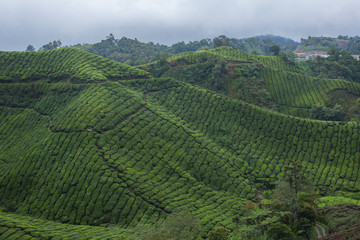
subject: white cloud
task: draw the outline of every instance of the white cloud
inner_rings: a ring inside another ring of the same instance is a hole
[[[67,0],[60,1],[46,0],[0,0],[0,49],[7,50],[24,50],[28,44],[33,44],[37,47],[55,39],[60,39],[66,44],[70,44],[99,41],[111,32],[117,37],[125,36],[145,41],[150,41],[170,44],[178,41],[197,40],[208,37],[213,37],[223,34],[233,37],[246,37],[259,34],[273,33],[295,38],[324,35],[328,36],[347,35],[359,35],[360,28],[357,24],[360,19],[357,9],[359,9],[360,3],[356,0],[337,1],[333,0],[272,0],[214,0],[210,1],[200,0],[196,1],[184,0]]]

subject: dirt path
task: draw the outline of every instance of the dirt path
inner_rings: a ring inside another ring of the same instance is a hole
[[[318,236],[317,236],[318,238],[325,237],[326,235],[325,229],[320,225],[318,224],[316,224],[315,228]]]

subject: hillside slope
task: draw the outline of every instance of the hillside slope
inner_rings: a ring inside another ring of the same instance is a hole
[[[141,68],[150,72],[155,76],[172,77],[182,81],[189,82],[226,95],[232,98],[242,100],[263,107],[278,111],[282,113],[303,117],[310,117],[312,107],[317,106],[328,106],[333,107],[337,104],[341,105],[346,115],[347,120],[359,120],[359,107],[356,100],[360,97],[360,86],[359,84],[339,79],[329,79],[312,77],[307,75],[301,65],[294,62],[285,57],[271,56],[258,56],[247,53],[243,51],[228,47],[222,47],[212,50],[204,51],[200,51],[193,53],[185,53],[164,60],[141,66]]]
[[[6,211],[68,224],[98,226],[117,226],[119,234],[131,234],[127,230],[142,224],[152,224],[177,209],[185,207],[201,221],[204,235],[215,226],[225,226],[230,229],[236,229],[236,219],[243,213],[243,204],[247,199],[256,200],[259,191],[273,186],[282,170],[292,160],[301,162],[307,176],[323,194],[330,190],[360,192],[359,172],[360,152],[359,134],[360,126],[357,122],[338,122],[309,120],[277,113],[171,78],[150,78],[81,84],[32,82],[28,83],[0,83],[1,100],[0,106],[0,207]],[[30,218],[0,213],[0,229],[6,234],[16,234],[19,224],[24,220],[22,229],[28,229],[49,236],[48,226],[55,224],[53,228],[62,228],[59,223],[45,222],[29,227]],[[73,235],[81,234],[80,227],[65,225],[74,230]],[[97,230],[84,227],[86,234]],[[99,236],[106,236],[106,231],[99,230]]]
[[[141,78],[148,77],[148,73],[115,61],[104,58],[81,50],[69,48],[63,48],[54,50],[34,52],[0,52],[0,82],[29,82],[44,79],[49,81],[70,80],[74,82],[85,82],[102,81],[110,79],[122,79]]]

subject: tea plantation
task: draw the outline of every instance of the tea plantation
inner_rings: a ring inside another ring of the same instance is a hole
[[[358,83],[350,82],[340,79],[333,79],[315,78],[308,75],[301,65],[294,62],[286,57],[282,58],[274,56],[258,56],[249,54],[245,52],[228,47],[221,47],[212,50],[200,51],[192,53],[185,53],[174,56],[164,60],[141,66],[142,69],[149,71],[154,75],[174,78],[186,82],[204,87],[226,95],[234,99],[242,100],[253,104],[271,109],[294,116],[305,117],[310,117],[310,111],[312,106],[323,106],[339,104],[345,109],[346,114],[353,115],[347,119],[359,120],[358,113],[360,109],[357,102],[343,101],[339,101],[340,98],[353,98],[357,99],[360,93],[360,86]],[[346,96],[339,96],[339,91],[344,91]],[[357,112],[355,119],[350,108]],[[338,99],[336,103],[330,99],[332,94],[334,99]]]
[[[324,104],[328,92],[341,88],[357,96],[360,92],[359,85],[342,80],[314,79],[303,76],[298,65],[288,64],[278,57],[261,57],[226,48],[180,55],[167,60],[168,69],[162,78],[151,78],[148,72],[75,49],[65,48],[56,50],[32,53],[16,52],[0,52],[0,239],[59,239],[64,238],[129,239],[136,227],[154,224],[176,210],[184,207],[200,220],[204,235],[216,226],[224,226],[232,230],[236,228],[236,219],[243,214],[245,200],[256,201],[260,190],[272,188],[284,168],[292,159],[301,163],[307,176],[322,194],[338,190],[356,193],[360,191],[359,168],[360,154],[359,122],[322,121],[288,115],[254,105],[188,82],[179,69],[189,67],[206,59],[222,60],[233,70],[246,64],[256,67],[274,101],[285,109],[303,109],[313,104]],[[157,62],[141,67],[154,73]],[[231,61],[239,65],[228,65]]]

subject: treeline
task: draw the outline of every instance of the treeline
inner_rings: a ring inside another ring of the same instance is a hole
[[[341,78],[350,81],[360,83],[360,66],[359,61],[354,58],[348,51],[336,49],[337,48],[333,47],[328,51],[328,57],[324,57],[318,56],[314,58],[310,58],[307,63],[311,71],[311,75],[318,77],[327,78],[333,78],[331,79]]]
[[[350,54],[359,55],[360,53],[360,36],[354,36],[352,37],[339,35],[337,38],[327,37],[313,37],[309,36],[308,39],[301,39],[301,43],[297,50],[300,51],[314,51],[319,50],[328,51],[332,48],[335,48],[341,50],[345,50],[349,52]]]
[[[291,53],[296,47],[296,42],[292,42],[280,37],[276,38],[272,36],[268,38],[257,38],[257,37],[245,39],[230,38],[223,35],[216,37],[213,39],[203,39],[199,41],[192,41],[185,43],[184,41],[176,43],[170,46],[152,43],[154,42],[145,43],[141,42],[136,39],[131,39],[124,37],[120,39],[116,39],[112,33],[99,43],[91,44],[79,44],[72,46],[98,55],[131,65],[139,65],[158,60],[162,57],[165,57],[185,52],[192,52],[201,50],[212,49],[221,46],[229,46],[249,52],[261,55],[270,55],[274,54],[268,49],[274,45],[278,45],[282,52]],[[285,45],[281,45],[284,43],[288,43]]]

